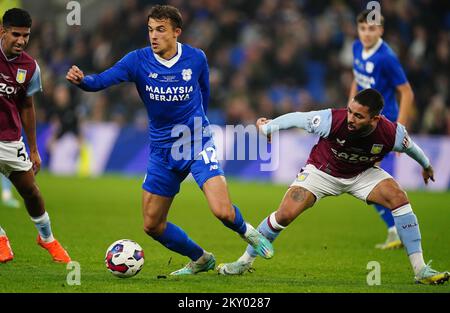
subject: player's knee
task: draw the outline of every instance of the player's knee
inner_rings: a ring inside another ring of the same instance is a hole
[[[287,226],[293,221],[294,221],[297,216],[297,214],[295,214],[292,211],[285,208],[281,208],[277,211],[276,215],[276,219],[277,223],[283,226]]]
[[[395,189],[391,194],[390,209],[393,210],[399,206],[400,206],[408,202],[409,202],[407,195],[405,191],[401,189]]]
[[[163,234],[166,225],[164,224],[166,223],[160,223],[152,221],[145,221],[144,224],[144,232],[148,235],[152,237],[157,237]]]
[[[214,210],[214,214],[217,218],[223,222],[228,222],[233,223],[235,218],[235,214],[234,210],[232,206],[231,206],[224,205],[219,208]]]

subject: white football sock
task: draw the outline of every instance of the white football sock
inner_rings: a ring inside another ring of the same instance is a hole
[[[51,228],[50,224],[50,220],[47,212],[46,211],[43,215],[35,218],[31,217],[31,219],[35,225],[38,231],[41,238],[44,242],[50,242],[54,241],[54,239]]]
[[[409,256],[410,261],[415,275],[417,275],[420,270],[425,266],[423,255],[421,252],[417,252],[410,255]]]
[[[397,229],[395,225],[389,228],[388,229],[388,233],[398,234],[397,233]]]
[[[243,255],[237,260],[240,261],[241,261],[245,263],[253,263],[253,261],[257,258],[252,256],[246,251],[245,251]]]
[[[200,258],[195,261],[195,263],[199,264],[203,264],[207,262],[208,260],[207,256],[211,255],[210,254],[210,253],[204,250],[203,253],[203,254]]]

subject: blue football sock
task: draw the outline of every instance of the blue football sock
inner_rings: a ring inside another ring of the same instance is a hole
[[[393,217],[390,209],[387,208],[378,204],[374,204],[376,209],[388,228],[395,226],[394,218]],[[381,162],[381,168],[388,173],[393,176],[395,175],[395,153],[391,152],[385,156]]]
[[[280,233],[285,227],[282,226],[277,223],[275,219],[275,213],[272,213],[272,214],[263,220],[259,225],[257,229],[259,232],[271,242],[272,242],[277,238]],[[256,258],[257,254],[254,249],[251,245],[248,245],[246,250],[249,255]]]
[[[227,227],[238,233],[242,235],[246,232],[247,228],[244,220],[242,216],[238,207],[234,205],[233,206],[235,210],[235,218],[233,223],[231,223],[227,221],[223,221],[223,224]]]
[[[161,236],[152,238],[159,242],[167,248],[182,255],[189,257],[191,260],[195,261],[199,259],[203,254],[203,249],[188,237],[188,235],[179,227],[174,224],[168,222],[165,230]]]
[[[406,249],[408,255],[415,253],[422,253],[421,242],[421,236],[419,227],[417,219],[415,215],[412,210],[405,214],[397,216],[394,215],[395,224],[400,238],[402,242]]]
[[[388,228],[395,226],[394,218],[393,217],[390,209],[384,207],[384,206],[377,204],[375,204],[375,207],[378,212],[380,216],[383,220]]]

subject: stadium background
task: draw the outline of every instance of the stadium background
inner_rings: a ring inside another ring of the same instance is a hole
[[[148,45],[146,23],[148,8],[154,3],[168,3],[179,7],[184,17],[185,27],[180,41],[202,48],[208,57],[211,76],[211,98],[208,116],[215,125],[253,124],[258,116],[273,117],[287,112],[345,106],[351,81],[351,44],[355,36],[354,19],[367,1],[247,0],[218,1],[214,0],[170,1],[108,0],[81,0],[81,26],[67,26],[67,0],[0,0],[0,11],[19,5],[30,11],[34,20],[27,52],[39,61],[45,91],[35,97],[38,123],[38,138],[44,169],[37,179],[50,212],[54,229],[74,259],[82,264],[82,284],[70,290],[65,282],[67,271],[50,263],[46,255],[35,247],[32,227],[24,210],[12,211],[2,207],[0,213],[1,224],[8,232],[16,257],[14,261],[0,268],[0,291],[101,292],[127,291],[192,292],[449,292],[448,287],[424,289],[412,284],[411,272],[403,251],[384,253],[371,248],[384,239],[385,229],[374,210],[348,196],[322,200],[311,214],[307,213],[286,230],[276,244],[278,255],[270,262],[257,261],[257,273],[240,278],[218,279],[212,275],[200,275],[189,280],[158,280],[155,275],[172,271],[187,261],[146,238],[141,229],[140,204],[140,183],[145,170],[147,149],[146,114],[132,84],[124,84],[99,93],[84,93],[70,86],[64,79],[68,67],[75,63],[86,73],[103,71],[129,51]],[[437,182],[431,186],[441,192],[418,191],[408,193],[420,220],[427,260],[434,257],[436,267],[449,270],[448,212],[449,194],[450,174],[447,158],[450,152],[449,55],[450,12],[445,1],[381,1],[382,11],[386,20],[385,39],[397,53],[415,93],[416,112],[409,128],[435,164]],[[260,172],[262,160],[224,161],[225,172],[230,179],[230,193],[254,225],[276,208],[286,188],[303,162],[316,138],[297,131],[288,131],[281,135],[281,159],[279,171]],[[244,245],[213,218],[195,184],[186,182],[171,209],[170,220],[179,223],[195,239],[213,250],[219,260],[227,261],[236,258]],[[129,281],[112,281],[102,262],[104,250],[110,243],[121,238],[135,238],[148,252],[146,267],[139,276]],[[409,189],[423,189],[419,166],[406,157],[396,158],[399,181]],[[369,260],[380,260],[384,272],[382,286],[371,287],[366,284],[366,265]],[[225,150],[235,145],[218,137],[218,145]]]

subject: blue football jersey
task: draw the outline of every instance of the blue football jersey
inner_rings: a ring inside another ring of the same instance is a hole
[[[363,54],[363,46],[358,38],[353,45],[353,69],[358,91],[369,88],[374,88],[383,95],[385,103],[382,113],[385,117],[392,121],[396,121],[398,117],[399,109],[396,99],[396,87],[407,82],[406,76],[397,57],[388,44],[381,39],[369,52]]]
[[[153,53],[150,47],[143,48],[130,52],[111,68],[99,74],[85,76],[79,87],[86,91],[97,91],[122,82],[134,82],[138,92],[147,109],[149,122],[150,142],[151,146],[166,148],[170,148],[174,142],[201,140],[198,136],[204,134],[204,130],[209,124],[206,113],[209,97],[209,71],[206,57],[203,51],[185,44],[177,43],[177,54],[168,61]],[[181,141],[181,132],[173,132],[175,125],[185,125],[184,129],[189,128],[191,136],[186,136],[186,131]]]

